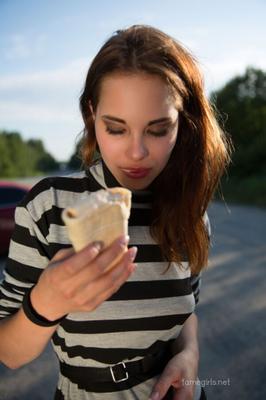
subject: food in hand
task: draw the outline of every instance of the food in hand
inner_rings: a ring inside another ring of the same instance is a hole
[[[69,238],[75,250],[78,251],[82,249],[91,242],[98,241],[103,242],[103,249],[109,245],[120,236],[128,234],[128,222],[130,214],[131,204],[131,193],[128,189],[119,187],[104,189],[91,193],[87,199],[65,209],[62,214],[62,218],[67,228]]]

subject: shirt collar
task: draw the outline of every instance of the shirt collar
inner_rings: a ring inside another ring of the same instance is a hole
[[[122,186],[113,175],[107,166],[102,158],[100,158],[90,167],[89,171],[100,184],[105,188],[120,187]],[[132,191],[132,201],[137,203],[141,202],[150,203],[152,202],[152,191],[149,186],[147,189]]]

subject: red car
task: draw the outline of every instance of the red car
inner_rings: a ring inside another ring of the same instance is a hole
[[[8,252],[9,245],[11,236],[15,225],[14,221],[14,217],[15,209],[17,205],[24,197],[28,191],[29,191],[30,187],[22,184],[19,184],[7,181],[0,181],[0,254],[4,254]]]

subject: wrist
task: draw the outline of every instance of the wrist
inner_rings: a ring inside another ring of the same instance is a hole
[[[185,341],[180,338],[179,338],[177,339],[176,339],[172,346],[172,351],[173,355],[183,352],[190,354],[191,354],[199,359],[199,348],[197,339],[188,341],[188,340]]]
[[[189,344],[186,346],[181,350],[182,352],[190,357],[191,357],[198,362],[199,362],[199,349],[197,344]]]
[[[49,305],[50,304],[45,301],[46,296],[49,300],[49,295],[45,296],[44,296],[41,289],[37,283],[36,285],[32,287],[30,295],[30,301],[32,305],[32,306],[37,313],[47,319],[52,321],[63,317],[64,315],[56,310],[53,306]]]

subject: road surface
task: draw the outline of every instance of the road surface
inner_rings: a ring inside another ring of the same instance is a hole
[[[266,371],[266,342],[265,338],[266,326],[265,310],[266,306],[266,248],[265,244],[266,232],[266,210],[250,207],[225,205],[221,203],[213,203],[208,210],[212,226],[212,245],[210,257],[210,266],[203,274],[203,279],[200,302],[197,311],[200,321],[200,341],[201,355],[199,376],[210,400],[259,400],[266,399],[265,377]],[[15,371],[11,371],[0,364],[0,400],[52,400],[57,378],[57,362],[49,346],[41,357],[30,364]],[[3,266],[4,258],[0,262]]]

